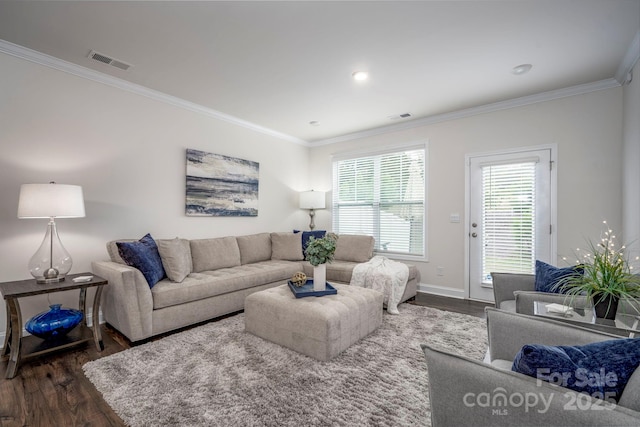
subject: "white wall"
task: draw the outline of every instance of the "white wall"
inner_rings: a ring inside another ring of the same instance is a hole
[[[20,185],[24,183],[44,183],[52,181],[83,186],[87,218],[57,220],[58,230],[62,241],[74,260],[73,272],[91,271],[90,261],[108,259],[104,244],[109,240],[126,237],[140,237],[149,231],[156,238],[184,237],[188,238],[239,235],[268,231],[284,231],[308,226],[308,214],[297,207],[297,191],[310,189],[305,172],[308,166],[308,148],[124,91],[77,77],[0,53],[0,197],[0,282],[30,278],[26,265],[44,237],[47,220],[17,219],[17,205]],[[187,147],[256,161],[260,163],[259,215],[251,218],[185,217],[185,156]],[[21,299],[24,320],[46,309],[48,304],[45,296]],[[51,295],[50,301],[77,306],[77,292]],[[4,334],[6,317],[4,304],[0,304],[0,339]]]
[[[464,155],[507,148],[556,143],[559,149],[558,162],[559,199],[558,216],[558,254],[568,254],[587,237],[597,236],[601,220],[606,217],[617,231],[622,226],[622,145],[623,88],[616,88],[338,144],[310,149],[188,111],[9,56],[0,53],[0,196],[0,282],[29,278],[26,264],[43,239],[47,220],[19,220],[16,216],[20,183],[56,181],[84,186],[87,218],[58,220],[60,237],[75,260],[72,272],[89,271],[91,260],[106,259],[105,242],[114,238],[139,237],[149,231],[155,238],[186,237],[211,237],[308,227],[308,214],[297,208],[297,192],[306,189],[331,190],[331,154],[421,140],[429,143],[428,263],[419,263],[423,283],[461,291],[464,287],[464,217],[460,224],[449,223],[449,213],[464,213]],[[184,216],[185,154],[186,147],[253,160],[260,163],[260,201],[258,218],[201,218]],[[638,123],[627,117],[638,117],[638,72],[634,82],[624,90],[627,113],[626,142],[634,141],[638,150]],[[24,320],[47,308],[47,297],[31,297],[22,301]],[[330,209],[317,211],[317,228],[331,228]],[[76,293],[51,296],[51,302],[75,305]],[[5,327],[5,308],[0,304],[0,338]],[[444,266],[445,276],[435,276],[435,266]],[[632,186],[633,200],[638,200],[638,181]],[[636,156],[628,170],[638,169]],[[639,221],[637,211],[629,216]]]
[[[629,255],[632,262],[636,256],[640,256],[640,118],[640,62],[637,62],[633,70],[633,79],[631,83],[624,86],[624,109],[623,130],[624,146],[623,217],[624,240],[629,243]],[[636,268],[640,268],[640,262],[634,262]]]
[[[327,190],[331,189],[331,158],[333,154],[406,142],[429,141],[427,236],[429,261],[425,263],[416,263],[422,274],[422,284],[450,288],[453,294],[461,295],[464,288],[465,242],[465,154],[557,143],[558,151],[558,255],[572,255],[576,246],[584,246],[585,238],[598,238],[602,220],[606,219],[616,230],[621,231],[622,179],[622,88],[614,88],[536,104],[340,143],[311,148],[311,183],[315,189]],[[319,212],[316,221],[319,227],[331,228],[329,210]],[[449,223],[450,213],[461,213],[461,223]],[[444,276],[436,276],[436,266],[444,266]]]

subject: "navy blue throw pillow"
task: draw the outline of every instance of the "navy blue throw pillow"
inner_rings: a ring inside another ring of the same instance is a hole
[[[156,243],[149,233],[138,241],[130,242],[116,242],[120,256],[127,264],[140,270],[151,288],[158,282],[166,277],[166,275]]]
[[[302,234],[302,246],[303,254],[309,242],[310,237],[314,237],[316,239],[323,238],[326,234],[326,230],[314,230],[310,231],[303,231]],[[294,230],[294,233],[298,233],[301,231],[297,230]]]
[[[556,286],[561,279],[574,275],[580,276],[584,274],[584,267],[579,265],[562,268],[559,268],[548,264],[538,260],[536,260],[535,271],[535,290],[540,292],[555,293],[564,293],[560,287]]]
[[[580,392],[584,392],[595,398],[618,401],[630,377],[640,364],[640,338],[626,339],[621,338],[588,344],[580,346],[548,346],[535,344],[523,346],[515,358],[512,367],[513,371]]]

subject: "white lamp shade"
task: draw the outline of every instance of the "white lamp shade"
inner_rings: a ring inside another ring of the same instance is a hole
[[[300,209],[325,209],[325,192],[321,191],[312,191],[300,192]]]
[[[18,218],[48,218],[52,217],[61,218],[85,217],[85,211],[82,187],[75,185],[67,185],[52,183],[47,184],[21,184],[18,209]]]

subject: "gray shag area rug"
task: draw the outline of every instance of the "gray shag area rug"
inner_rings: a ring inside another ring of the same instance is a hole
[[[430,416],[426,362],[419,344],[426,343],[480,360],[484,357],[487,347],[486,320],[479,318],[404,303],[399,306],[400,316],[384,314],[382,327],[328,362],[318,361],[245,332],[243,313],[200,326],[87,363],[83,368],[86,375],[124,422],[134,426],[430,426]]]

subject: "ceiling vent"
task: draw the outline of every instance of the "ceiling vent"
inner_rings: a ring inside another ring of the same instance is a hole
[[[391,120],[397,120],[406,119],[411,117],[411,114],[409,113],[404,113],[402,114],[389,116],[387,117]]]
[[[132,65],[123,62],[92,50],[89,54],[88,58],[117,68],[125,71],[132,67]]]

